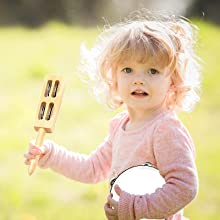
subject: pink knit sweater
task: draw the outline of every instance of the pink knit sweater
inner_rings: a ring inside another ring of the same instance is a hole
[[[95,151],[88,155],[71,152],[51,141],[47,143],[51,150],[45,156],[40,159],[39,164],[40,168],[45,168],[49,167],[55,171],[68,177],[81,182],[90,183],[94,183],[115,177],[124,170],[132,166],[142,164],[149,162],[159,169],[161,175],[165,178],[166,184],[151,195],[138,196],[129,194],[123,191],[120,197],[118,215],[120,220],[133,220],[145,218],[150,219],[184,220],[181,209],[182,209],[196,197],[198,189],[198,180],[197,171],[195,163],[195,152],[192,140],[187,130],[173,111],[168,111],[161,113],[151,120],[146,122],[144,126],[136,130],[126,131],[122,128],[129,119],[127,112],[123,112],[117,115],[111,120],[109,136],[101,143]]]

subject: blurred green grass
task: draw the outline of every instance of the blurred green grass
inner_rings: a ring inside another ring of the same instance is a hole
[[[87,86],[80,81],[77,71],[77,66],[79,62],[79,45],[84,41],[89,48],[93,44],[98,33],[97,28],[70,27],[59,23],[50,23],[37,29],[27,29],[22,27],[0,28],[0,72],[1,76],[0,85],[0,119],[1,123],[0,132],[0,220],[33,220],[74,219],[87,220],[92,218],[98,220],[105,219],[103,207],[108,191],[108,184],[88,185],[75,182],[53,173],[49,170],[38,170],[31,178],[27,174],[27,169],[23,164],[23,154],[27,149],[29,140],[35,138],[36,133],[33,128],[33,124],[43,79],[46,75],[51,73],[62,74],[66,80],[66,88],[62,105],[54,133],[46,136],[50,138],[72,150],[87,153],[93,150],[103,139],[107,133],[109,120],[116,113],[107,111],[88,93]],[[219,99],[220,95],[219,85],[220,77],[220,66],[218,62],[220,58],[220,45],[219,40],[220,28],[211,24],[195,20],[200,29],[200,37],[198,52],[204,61],[203,68],[203,80],[201,101],[192,113],[181,113],[180,116],[192,134],[197,150],[197,163],[200,180],[200,190],[197,199],[185,209],[185,213],[191,220],[204,219],[215,220],[219,218],[218,209],[220,202],[220,193],[217,187],[220,185],[220,172],[219,151],[220,103]]]

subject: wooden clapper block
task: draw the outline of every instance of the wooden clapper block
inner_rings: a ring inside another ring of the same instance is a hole
[[[41,147],[43,143],[44,137],[46,133],[52,133],[54,129],[56,120],[58,115],[61,103],[64,90],[64,81],[63,77],[56,75],[49,75],[45,80],[43,86],[42,92],[40,97],[40,101],[38,105],[37,112],[34,125],[35,130],[38,132],[36,140],[36,146]],[[28,170],[29,175],[31,175],[34,171],[37,165],[39,159],[39,155],[35,159],[31,160]]]

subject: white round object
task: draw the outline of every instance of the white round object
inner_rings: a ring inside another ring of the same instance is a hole
[[[122,190],[127,192],[131,194],[138,195],[151,194],[155,192],[157,188],[161,188],[165,183],[165,182],[164,178],[160,175],[159,171],[149,163],[132,167],[124,171],[115,178],[110,182],[111,188],[110,190],[113,195],[113,199],[117,201],[120,199],[114,190],[114,187],[117,183]]]

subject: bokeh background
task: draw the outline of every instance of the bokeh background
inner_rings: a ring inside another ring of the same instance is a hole
[[[215,220],[220,219],[219,209],[220,203],[220,173],[219,150],[220,136],[219,132],[220,122],[220,91],[219,87],[220,75],[220,39],[220,2],[216,0],[187,0],[183,1],[175,0],[111,0],[107,1],[99,0],[0,0],[0,123],[0,220],[49,220],[74,219],[87,220],[91,219],[100,220],[105,219],[103,208],[108,192],[108,183],[102,183],[95,185],[82,184],[65,178],[49,170],[38,170],[30,178],[27,173],[27,168],[23,163],[23,153],[27,150],[29,141],[37,136],[33,128],[34,119],[44,77],[48,74],[54,73],[63,75],[66,80],[66,88],[62,105],[54,133],[46,136],[71,150],[89,154],[102,141],[108,131],[108,122],[115,113],[108,111],[93,98],[89,93],[86,85],[80,81],[77,69],[79,62],[79,49],[82,42],[91,47],[107,19],[111,23],[117,22],[132,11],[143,7],[156,10],[171,11],[189,17],[200,29],[199,43],[196,50],[203,61],[201,101],[192,113],[181,113],[180,116],[190,131],[195,143],[197,151],[197,163],[200,181],[200,188],[198,196],[185,210],[185,215],[194,220]]]

